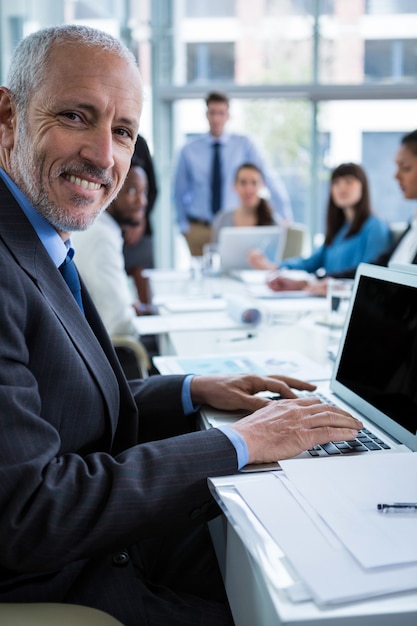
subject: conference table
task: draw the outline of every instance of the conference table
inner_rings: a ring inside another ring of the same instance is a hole
[[[294,350],[312,358],[319,363],[329,365],[329,351],[336,349],[341,333],[341,328],[328,326],[325,321],[328,305],[325,298],[310,297],[258,298],[251,295],[246,282],[226,276],[201,278],[196,282],[187,271],[161,270],[148,270],[148,275],[153,301],[159,309],[159,316],[137,318],[137,327],[140,334],[157,334],[160,344],[160,355],[197,355],[205,353],[226,353],[231,351]],[[253,307],[261,311],[262,315],[258,324],[239,323],[235,310],[230,316],[232,306],[237,300],[243,307]],[[265,273],[260,271],[260,281]]]
[[[328,324],[328,304],[325,298],[254,298],[245,282],[224,276],[196,281],[186,272],[154,270],[149,276],[153,297],[160,310],[159,320],[142,321],[140,329],[145,332],[156,331],[159,337],[162,360],[173,361],[200,358],[205,355],[227,357],[236,353],[249,355],[298,353],[315,364],[322,380],[324,375],[330,378],[335,354],[342,336],[342,327]],[[240,494],[243,487],[249,490],[254,480],[263,498],[268,499],[271,477],[281,470],[274,469],[209,479],[210,487],[224,514],[211,524],[211,531],[236,626],[310,625],[341,626],[349,625],[410,626],[417,624],[417,592],[405,592],[327,606],[317,604],[293,570],[278,542],[272,539],[264,525]],[[243,324],[230,307],[230,303],[239,299],[248,306],[262,311],[262,319],[255,325]],[[303,534],[303,519],[295,515],[292,521],[296,533]],[[314,382],[314,371],[308,378]]]

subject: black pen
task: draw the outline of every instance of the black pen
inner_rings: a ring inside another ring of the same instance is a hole
[[[257,336],[252,333],[248,333],[244,336],[234,337],[230,339],[231,342],[248,340],[249,339],[254,338]]]
[[[413,502],[396,502],[392,503],[381,503],[377,504],[377,509],[382,513],[387,513],[389,514],[394,513],[398,513],[417,514],[417,503]]]
[[[216,339],[217,344],[218,343],[225,343],[243,341],[248,340],[254,338],[258,335],[251,333],[247,333],[247,334],[224,339],[220,338]]]

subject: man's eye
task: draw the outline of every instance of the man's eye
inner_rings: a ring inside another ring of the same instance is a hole
[[[62,112],[62,116],[72,121],[77,121],[81,120],[81,116],[78,114],[72,111]]]
[[[115,130],[115,134],[117,134],[123,137],[129,138],[133,136],[132,135],[127,129],[121,128],[119,128]]]

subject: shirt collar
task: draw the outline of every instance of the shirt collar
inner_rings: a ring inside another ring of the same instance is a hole
[[[225,132],[219,137],[215,137],[210,133],[207,134],[208,139],[210,144],[219,143],[223,145],[227,142],[230,136],[230,133]]]
[[[59,267],[65,259],[68,250],[71,246],[70,238],[64,243],[60,236],[53,226],[42,216],[36,210],[25,195],[3,169],[0,167],[0,177],[4,182],[22,209],[48,253],[55,265]]]

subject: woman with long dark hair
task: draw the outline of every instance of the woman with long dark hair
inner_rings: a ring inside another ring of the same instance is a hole
[[[296,257],[286,259],[280,264],[279,268],[303,270],[311,274],[323,275],[355,268],[362,262],[370,262],[390,246],[391,236],[388,224],[372,212],[367,177],[362,167],[354,163],[344,163],[335,168],[331,175],[329,197],[327,207],[325,240],[322,245],[318,248],[308,258]],[[254,251],[250,257],[251,264],[258,269],[278,269],[267,260],[261,253]]]
[[[234,226],[238,227],[251,226],[265,226],[277,224],[274,217],[272,208],[267,200],[262,197],[262,190],[265,185],[262,172],[254,163],[243,163],[236,171],[234,182],[234,188],[240,200],[239,206],[233,209],[224,211],[218,213],[212,224],[212,241],[217,243],[220,229],[220,228]]]

